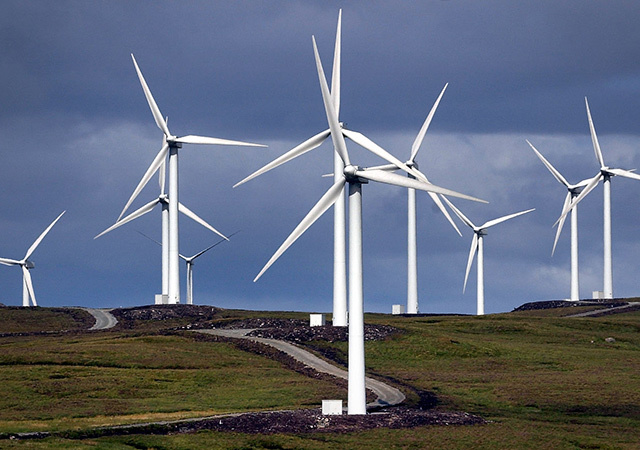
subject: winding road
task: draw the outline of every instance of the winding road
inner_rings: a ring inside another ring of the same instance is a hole
[[[620,313],[624,312],[625,309],[638,306],[640,302],[630,302],[621,306],[616,306],[604,309],[598,309],[576,314],[569,315],[564,317],[572,318],[585,317],[603,314],[604,313],[612,313],[610,312]]]
[[[283,341],[271,339],[246,336],[252,329],[208,329],[204,330],[193,330],[197,332],[232,338],[248,339],[260,343],[273,347],[288,354],[296,360],[317,371],[322,373],[326,373],[339,378],[348,379],[348,372],[331,364],[311,353],[293,344]],[[377,400],[366,405],[369,410],[383,406],[397,405],[405,400],[405,396],[401,391],[378,380],[366,376],[365,383],[366,387],[377,395]]]
[[[96,320],[95,324],[88,330],[103,330],[113,328],[118,322],[116,318],[110,313],[111,309],[103,309],[85,308],[81,308],[93,315]]]

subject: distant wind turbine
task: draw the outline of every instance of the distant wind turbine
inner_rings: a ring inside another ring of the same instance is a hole
[[[169,252],[167,251],[169,239],[169,228],[168,211],[169,201],[165,191],[164,179],[165,177],[165,163],[163,162],[160,167],[160,193],[157,198],[149,202],[130,214],[118,220],[117,222],[94,237],[96,239],[118,228],[123,225],[136,219],[152,211],[157,205],[161,205],[162,211],[161,217],[162,221],[162,291],[163,299],[167,299],[169,283]],[[225,236],[181,203],[179,203],[178,208],[179,212],[185,215],[204,227],[222,237],[223,239],[227,239]]]
[[[169,271],[168,300],[170,304],[180,303],[179,274],[179,240],[178,217],[179,204],[178,183],[178,150],[185,144],[231,145],[236,146],[244,146],[265,147],[264,145],[216,138],[191,135],[178,137],[171,134],[165,121],[138,66],[132,53],[132,58],[137,74],[156,124],[164,134],[165,143],[154,160],[123,210],[118,220],[123,216],[126,210],[151,177],[158,169],[168,154],[169,158]]]
[[[598,173],[592,178],[583,190],[575,199],[572,203],[565,208],[558,221],[563,220],[569,212],[576,207],[578,203],[592,191],[601,180],[603,180],[604,195],[603,200],[603,221],[604,265],[603,272],[604,298],[609,299],[613,298],[612,256],[611,219],[611,178],[616,175],[637,180],[640,180],[640,175],[636,174],[631,171],[617,168],[611,168],[605,164],[591,115],[587,99],[585,96],[585,102],[591,136],[595,154],[600,166]]]
[[[371,181],[378,182],[479,201],[478,199],[427,183],[378,169],[364,169],[352,163],[348,154],[344,135],[341,129],[316,45],[313,37],[313,46],[319,80],[326,114],[334,147],[338,152],[343,163],[341,178],[334,183],[292,232],[259,273],[253,281],[257,281],[274,262],[320,217],[341,197],[345,184],[349,185],[349,225],[348,297],[349,301],[349,343],[348,372],[348,414],[366,414],[364,350],[364,318],[362,268],[362,185]],[[408,166],[378,146],[375,150],[380,157],[410,173],[415,173]]]
[[[419,313],[418,294],[417,253],[417,229],[416,206],[416,191],[412,188],[407,189],[408,199],[408,205],[407,252],[408,256],[407,269],[407,313],[412,314]],[[417,155],[432,119],[449,83],[445,85],[424,122],[412,146],[410,157],[406,165],[418,171],[418,165],[416,161]],[[428,192],[429,195],[460,236],[462,235],[436,193]],[[423,181],[428,181],[423,173]],[[415,178],[411,173],[406,175]]]
[[[531,209],[512,214],[488,221],[479,227],[475,225],[456,207],[445,197],[444,199],[461,221],[471,228],[474,232],[467,264],[463,288],[463,292],[465,291],[469,273],[476,251],[478,255],[477,266],[477,315],[484,315],[484,262],[483,239],[486,234],[486,229],[503,222],[521,215],[534,211],[534,209]]]
[[[0,258],[0,263],[9,266],[17,265],[21,266],[23,275],[23,302],[22,306],[26,307],[30,306],[30,299],[33,306],[38,306],[35,295],[31,276],[29,271],[35,267],[35,264],[29,259],[44,238],[66,211],[63,211],[39,236],[28,249],[23,259],[19,260],[15,260],[6,258]]]
[[[570,296],[570,301],[579,301],[580,297],[579,295],[578,244],[578,221],[577,214],[578,210],[576,206],[572,209],[571,222],[571,273]],[[538,157],[551,173],[555,179],[567,188],[567,194],[563,205],[562,212],[564,212],[580,193],[590,180],[586,179],[576,184],[570,184],[554,166],[527,140],[526,141]],[[557,224],[557,230],[552,250],[553,255],[566,218],[565,215]]]
[[[196,259],[221,243],[226,241],[229,239],[221,239],[203,250],[190,257],[187,257],[181,254],[180,253],[180,258],[186,262],[187,274],[186,294],[187,296],[187,304],[193,304],[193,267],[195,259]],[[138,231],[139,234],[152,241],[164,248],[163,244],[148,236],[142,232]],[[229,236],[229,238],[238,233],[237,231]]]

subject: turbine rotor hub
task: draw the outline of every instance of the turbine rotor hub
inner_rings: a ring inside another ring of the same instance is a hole
[[[359,183],[363,184],[368,183],[368,180],[362,178],[357,175],[357,172],[363,170],[359,166],[353,165],[348,165],[344,167],[343,173],[347,182],[355,183]]]

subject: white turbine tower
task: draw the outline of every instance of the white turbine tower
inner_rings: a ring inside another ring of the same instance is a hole
[[[469,273],[476,251],[478,255],[477,266],[477,315],[484,315],[484,262],[483,239],[486,234],[486,229],[503,222],[521,215],[534,211],[534,209],[531,209],[512,214],[488,221],[479,227],[475,225],[456,207],[445,197],[444,199],[461,221],[471,228],[474,232],[467,264],[463,288],[463,292],[465,291]]]
[[[571,273],[570,296],[570,301],[579,301],[580,297],[579,295],[578,244],[578,228],[577,207],[572,208],[571,223]],[[551,173],[557,181],[566,187],[568,191],[563,205],[562,212],[568,209],[570,205],[580,193],[590,180],[586,179],[576,184],[570,184],[554,166],[527,140],[527,142],[538,157]],[[552,250],[552,257],[553,255],[566,218],[566,216],[559,220],[556,234]]]
[[[37,306],[37,303],[31,277],[29,270],[34,268],[35,265],[29,258],[33,253],[44,238],[66,211],[63,211],[39,236],[28,249],[23,259],[19,260],[15,260],[6,258],[0,258],[0,264],[9,265],[7,266],[17,265],[21,266],[23,275],[23,302],[22,306],[26,307],[30,306],[30,299],[33,306]]]
[[[216,138],[191,135],[178,137],[171,134],[165,121],[137,64],[135,57],[131,55],[139,79],[156,124],[164,134],[165,143],[149,168],[143,179],[125,207],[121,214],[120,219],[129,205],[149,179],[162,163],[168,153],[169,157],[169,243],[168,247],[169,259],[168,292],[170,304],[180,303],[179,277],[179,244],[178,211],[179,198],[178,191],[178,150],[185,144],[231,145],[238,146],[249,146],[264,147],[264,145]]]
[[[343,170],[340,178],[322,197],[283,243],[259,273],[253,281],[257,281],[274,262],[325,212],[341,197],[345,184],[349,184],[349,224],[348,278],[349,322],[348,393],[348,414],[366,414],[364,348],[364,320],[362,270],[362,213],[361,192],[362,184],[374,181],[403,187],[412,188],[474,200],[480,200],[420,181],[377,169],[364,169],[351,163],[346,146],[345,137],[341,129],[319,56],[315,40],[313,37],[313,47],[325,110],[334,147],[338,152],[343,163]],[[376,146],[376,153],[384,159],[409,173],[415,172],[383,149]]]
[[[603,202],[603,219],[604,224],[603,229],[604,256],[603,283],[604,298],[609,299],[613,298],[612,256],[611,219],[611,178],[616,175],[637,180],[640,180],[640,175],[634,173],[628,170],[610,167],[605,164],[591,115],[587,99],[585,96],[585,102],[591,136],[595,154],[600,166],[599,172],[592,178],[583,190],[576,198],[563,212],[558,221],[563,220],[569,212],[576,207],[578,203],[596,187],[600,180],[603,180],[604,195]]]
[[[96,239],[118,228],[123,225],[136,219],[152,211],[157,205],[161,205],[162,233],[162,291],[163,299],[168,299],[169,275],[169,252],[167,252],[169,239],[169,228],[168,211],[169,201],[165,191],[164,178],[165,180],[165,163],[163,162],[160,167],[160,193],[157,198],[147,203],[135,211],[120,219],[114,224],[94,237]],[[185,215],[204,227],[227,240],[228,238],[209,224],[188,208],[179,202],[178,207],[179,212]],[[134,192],[135,196],[138,193]]]

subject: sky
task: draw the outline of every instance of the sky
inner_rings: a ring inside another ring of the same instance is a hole
[[[569,222],[565,227],[553,258],[554,222],[558,219],[566,192],[534,155],[525,140],[529,139],[571,183],[596,175],[598,168],[590,138],[584,100],[587,96],[606,164],[626,169],[640,168],[640,3],[633,1],[485,1],[437,0],[420,2],[361,1],[55,1],[6,0],[0,15],[0,150],[0,257],[20,259],[34,240],[61,211],[67,211],[31,257],[36,266],[31,275],[40,306],[126,307],[150,304],[160,289],[160,248],[140,235],[138,231],[160,240],[160,215],[157,210],[94,241],[93,237],[112,224],[162,144],[162,135],[154,122],[130,59],[133,52],[160,108],[175,135],[196,134],[267,144],[268,148],[185,145],[180,152],[180,201],[225,234],[239,233],[199,258],[194,267],[194,302],[228,308],[330,312],[332,301],[332,213],[325,214],[254,284],[253,278],[332,182],[321,175],[333,171],[331,142],[235,189],[235,183],[327,126],[310,40],[315,35],[325,68],[331,68],[338,9],[343,8],[341,120],[405,161],[415,136],[445,82],[450,83],[417,157],[420,168],[434,184],[485,199],[488,205],[453,199],[455,203],[475,224],[532,207],[536,211],[490,229],[485,239],[485,312],[507,312],[526,302],[568,298],[570,288]],[[390,313],[393,304],[406,303],[406,193],[400,188],[370,183],[363,188],[364,278],[365,311]],[[465,293],[462,288],[472,232],[458,221],[463,237],[458,236],[424,192],[418,198],[419,303],[421,313],[476,313],[475,263]],[[617,177],[612,180],[614,297],[639,296],[638,182]],[[602,185],[579,205],[580,297],[602,289]],[[216,235],[181,217],[180,252],[189,256],[217,241]],[[0,303],[21,305],[22,285],[19,268],[0,266]],[[348,142],[352,160],[363,166],[384,162]],[[159,190],[155,177],[136,200],[133,209],[155,198]],[[180,277],[185,298],[185,272]]]

